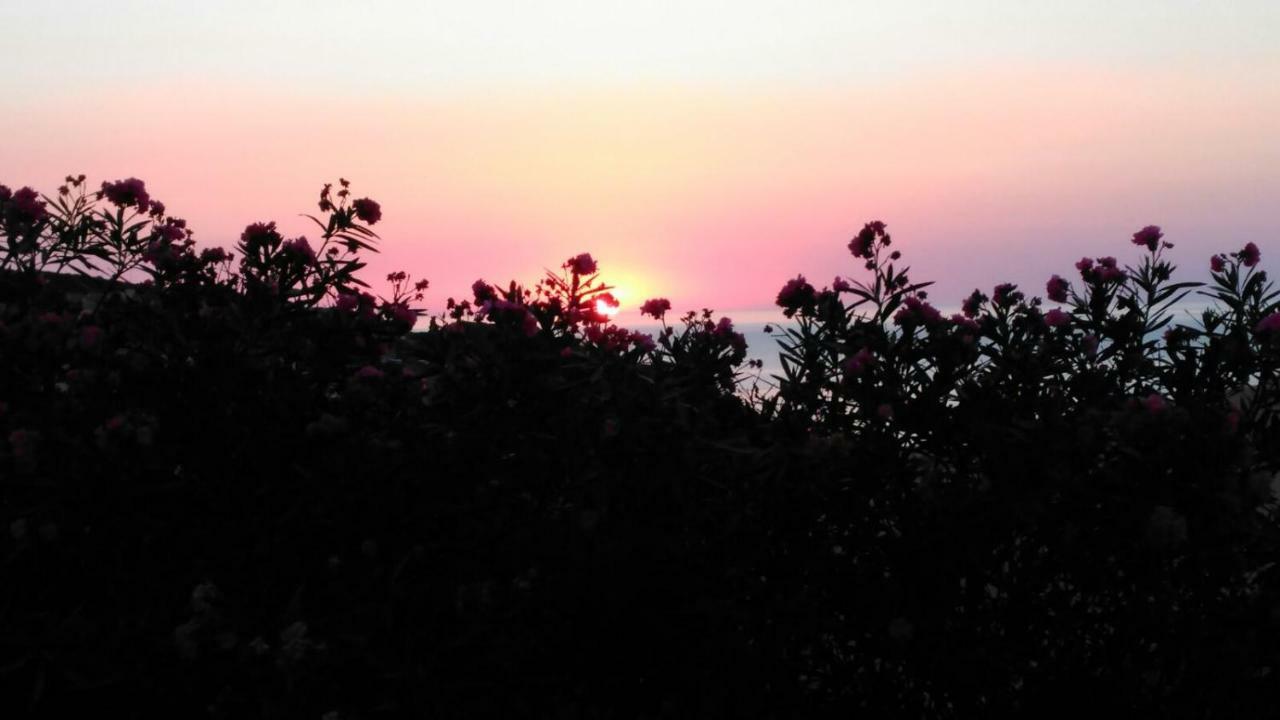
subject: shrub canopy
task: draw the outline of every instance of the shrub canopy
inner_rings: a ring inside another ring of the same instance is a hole
[[[285,238],[271,221],[248,225],[235,249],[197,248],[191,230],[133,177],[90,190],[80,175],[51,195],[0,186],[0,511],[6,526],[0,563],[0,699],[19,713],[52,718],[93,711],[226,717],[557,716],[812,716],[838,712],[947,717],[1115,708],[1172,717],[1271,715],[1280,660],[1280,593],[1275,492],[1280,309],[1255,245],[1211,257],[1208,283],[1175,281],[1171,245],[1154,225],[1132,235],[1136,263],[1084,257],[1071,280],[1052,275],[1042,300],[1007,282],[964,299],[961,312],[946,318],[906,266],[884,223],[870,222],[848,242],[853,272],[820,289],[798,275],[778,292],[780,375],[765,379],[732,321],[707,310],[671,318],[671,303],[655,297],[641,309],[663,324],[655,336],[616,327],[601,310],[617,305],[596,259],[584,252],[531,286],[479,282],[432,317],[419,308],[427,282],[394,272],[381,298],[360,277],[383,208],[342,181],[321,190],[314,238]]]

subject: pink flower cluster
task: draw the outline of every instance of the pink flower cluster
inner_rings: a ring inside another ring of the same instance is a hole
[[[1076,267],[1080,272],[1082,277],[1086,282],[1095,283],[1104,283],[1123,280],[1126,276],[1125,271],[1119,268],[1115,257],[1102,257],[1095,260],[1085,257],[1076,263]]]
[[[665,316],[666,312],[670,311],[672,306],[669,300],[665,298],[654,298],[648,300],[642,304],[640,311],[642,315],[647,315],[660,320]]]
[[[1163,234],[1159,226],[1151,225],[1143,228],[1134,234],[1131,241],[1134,245],[1146,246],[1150,252],[1155,252],[1159,247]]]
[[[941,322],[943,318],[938,310],[918,296],[914,295],[905,298],[900,309],[894,314],[894,322],[900,326],[909,327],[918,325],[933,326]]]
[[[352,206],[356,217],[368,225],[376,224],[382,218],[382,214],[380,204],[369,198],[361,198],[353,201]]]
[[[537,334],[541,328],[540,324],[537,319],[526,305],[499,298],[485,301],[476,313],[478,319],[487,318],[497,323],[512,324],[517,324],[526,336],[531,337]]]
[[[242,233],[240,239],[247,251],[256,253],[265,248],[276,248],[282,241],[282,237],[277,230],[275,221],[265,223],[255,223],[248,225]]]
[[[115,182],[102,182],[99,198],[104,197],[111,203],[121,208],[135,206],[140,213],[147,213],[150,207],[151,200],[142,180],[133,177]]]
[[[1242,264],[1246,267],[1255,267],[1260,261],[1260,251],[1255,243],[1249,241],[1243,249],[1236,254]]]
[[[1050,327],[1062,327],[1070,323],[1070,315],[1058,308],[1053,308],[1044,315],[1045,324]]]
[[[624,351],[631,347],[648,352],[656,348],[656,343],[651,335],[635,331],[630,331],[615,325],[604,326],[597,324],[587,326],[584,334],[587,340],[593,344],[607,351]]]
[[[563,267],[569,270],[575,275],[580,276],[587,276],[595,274],[598,269],[597,263],[589,253],[583,253],[567,260]]]
[[[1024,294],[1017,290],[1017,285],[1010,283],[1002,283],[994,288],[992,296],[992,301],[996,306],[1004,308],[1011,307],[1024,299]]]
[[[1070,287],[1069,282],[1055,274],[1050,278],[1046,284],[1046,293],[1048,298],[1053,301],[1062,303],[1068,301],[1068,294]]]
[[[976,317],[980,311],[982,304],[988,299],[980,290],[976,289],[962,302],[962,311],[964,315],[969,318]]]
[[[875,242],[879,239],[881,246],[888,246],[891,242],[891,238],[886,232],[886,224],[880,221],[874,221],[866,224],[862,230],[849,242],[848,247],[854,257],[869,259],[875,255]]]
[[[472,285],[472,291],[476,304],[482,304],[494,300],[498,297],[494,288],[482,279],[478,279]]]
[[[1280,312],[1274,312],[1260,320],[1255,327],[1255,333],[1261,335],[1280,334]]]
[[[815,288],[801,275],[786,283],[777,295],[776,304],[783,308],[784,316],[791,317],[798,312],[812,309],[816,303],[817,299]]]
[[[48,217],[46,205],[35,190],[29,187],[24,187],[15,192],[11,191],[8,187],[0,185],[0,219],[8,228],[28,228],[42,221]]]
[[[305,236],[301,236],[295,239],[285,242],[282,249],[292,257],[306,264],[314,264],[317,259],[316,254]]]
[[[719,321],[713,324],[708,321],[708,330],[714,338],[728,343],[736,352],[745,352],[747,346],[745,338],[741,333],[737,332],[731,319],[727,317],[722,317]]]
[[[953,315],[948,319],[956,328],[966,335],[972,336],[977,334],[981,331],[981,327],[977,321],[962,314],[958,313]],[[969,336],[968,340],[974,339]]]

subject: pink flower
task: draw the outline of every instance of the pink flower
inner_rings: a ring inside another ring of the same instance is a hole
[[[918,296],[912,295],[903,300],[902,306],[894,316],[895,324],[908,327],[922,324],[930,327],[942,321],[942,317],[939,311]]]
[[[263,248],[269,247],[275,248],[283,241],[276,228],[276,222],[254,223],[247,226],[240,237],[246,251],[255,254]]]
[[[382,216],[380,204],[369,198],[361,198],[353,201],[352,206],[357,218],[369,225],[375,224],[380,220]]]
[[[733,321],[727,317],[722,317],[718,322],[711,330],[712,336],[725,341],[737,352],[744,352],[747,346],[745,338],[742,334],[735,331]]]
[[[993,303],[1000,307],[1010,307],[1023,299],[1023,294],[1016,290],[1017,286],[1011,283],[1003,283],[994,287],[992,298]]]
[[[228,259],[228,254],[221,248],[216,247],[206,249],[201,252],[200,259],[204,264],[213,264],[220,263]]]
[[[1046,290],[1048,298],[1055,302],[1066,302],[1068,298],[1068,292],[1070,285],[1066,280],[1055,274],[1049,280],[1046,285]]]
[[[99,196],[104,197],[111,203],[121,208],[136,206],[139,212],[147,213],[150,203],[150,197],[145,188],[145,183],[141,180],[133,177],[111,183],[103,182]]]
[[[786,283],[776,297],[776,304],[783,309],[785,317],[793,317],[797,312],[812,309],[816,302],[816,295],[814,287],[806,281],[804,277],[800,275]]]
[[[888,237],[885,233],[886,225],[878,220],[866,224],[862,230],[849,242],[848,247],[850,251],[855,257],[868,259],[874,256],[874,245],[877,238],[882,239],[883,244],[888,245]]]
[[[98,345],[101,339],[103,332],[101,328],[95,325],[86,325],[80,328],[80,343],[82,348],[86,349],[90,349]]]
[[[1118,268],[1116,259],[1113,257],[1104,257],[1098,259],[1097,278],[1103,282],[1108,282],[1122,280],[1126,276],[1124,271]]]
[[[190,236],[190,234],[186,227],[186,221],[179,218],[168,218],[164,223],[155,225],[154,230],[155,234],[161,239],[170,243],[175,243],[184,240]]]
[[[1216,254],[1211,257],[1210,262],[1211,271],[1215,273],[1222,273],[1225,269],[1225,260],[1221,254]]]
[[[654,298],[648,300],[642,304],[640,311],[642,315],[649,315],[656,319],[662,319],[666,313],[671,309],[671,305],[670,301],[664,298]]]
[[[39,194],[33,189],[29,187],[24,187],[15,192],[10,193],[4,186],[0,186],[0,208],[3,212],[2,218],[6,224],[21,226],[33,225],[47,218],[48,214],[45,203],[39,199]]]
[[[1142,400],[1142,404],[1150,413],[1155,414],[1162,412],[1167,409],[1168,404],[1164,397],[1156,393],[1152,393]]]
[[[1257,265],[1260,260],[1260,251],[1254,242],[1249,242],[1238,254],[1242,264],[1247,267],[1253,267]]]
[[[568,260],[564,266],[574,274],[581,276],[591,275],[597,272],[598,267],[596,262],[589,253],[582,253]]]
[[[1092,269],[1094,265],[1094,261],[1086,256],[1076,263],[1075,266],[1085,279],[1089,279],[1088,274]]]
[[[838,276],[834,278],[832,285],[832,290],[837,293],[844,292],[848,292],[852,290],[852,286],[848,281],[841,277]]]
[[[962,303],[962,310],[964,315],[969,318],[973,318],[979,313],[981,306],[987,299],[979,290],[975,289]]]
[[[868,348],[862,348],[845,362],[845,371],[852,375],[859,375],[869,366],[875,362],[875,356]]]
[[[367,365],[362,367],[355,373],[355,377],[362,379],[376,379],[383,378],[385,374],[382,370],[372,366]]]
[[[316,262],[316,254],[305,236],[301,236],[297,238],[286,242],[283,247],[285,251],[297,258],[307,263],[312,264]]]
[[[1133,235],[1131,242],[1136,245],[1144,245],[1152,252],[1156,252],[1163,234],[1159,226],[1151,225],[1143,228]]]
[[[1280,312],[1275,312],[1263,318],[1255,327],[1255,333],[1260,334],[1267,334],[1280,332]]]
[[[1044,322],[1050,327],[1061,327],[1067,325],[1070,321],[1070,315],[1057,308],[1053,308],[1044,314]]]
[[[496,293],[492,287],[482,279],[478,279],[473,283],[472,288],[473,295],[477,303],[482,303],[496,299]]]

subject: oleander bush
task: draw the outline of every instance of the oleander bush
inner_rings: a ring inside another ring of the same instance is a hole
[[[0,700],[8,716],[441,717],[989,716],[1109,710],[1174,717],[1269,717],[1280,697],[1280,592],[1276,494],[1280,301],[1253,245],[1211,258],[1208,283],[1174,280],[1173,247],[1154,226],[1133,234],[1137,263],[1082,258],[1074,281],[1053,275],[1041,300],[1007,283],[964,299],[961,312],[946,318],[910,274],[883,223],[870,223],[849,242],[853,272],[820,289],[798,275],[778,293],[780,374],[766,393],[734,323],[708,310],[677,316],[664,298],[642,307],[662,328],[652,336],[613,325],[606,310],[617,305],[596,260],[584,252],[533,284],[478,282],[433,316],[420,307],[427,282],[393,272],[381,297],[360,277],[383,210],[342,181],[321,190],[312,240],[284,237],[272,222],[250,224],[233,250],[196,246],[192,231],[132,177],[91,190],[80,175],[51,195],[0,186],[0,516]]]

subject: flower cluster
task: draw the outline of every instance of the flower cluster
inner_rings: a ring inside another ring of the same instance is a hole
[[[813,286],[801,275],[787,282],[777,295],[776,304],[782,308],[785,316],[792,317],[798,312],[811,310],[817,304],[817,294]]]
[[[656,342],[651,335],[636,331],[632,331],[613,325],[603,326],[599,324],[592,324],[585,329],[584,336],[588,342],[608,352],[619,352],[634,348],[646,352],[656,349]]]
[[[848,244],[848,248],[854,257],[869,260],[875,256],[879,248],[890,246],[892,237],[886,232],[886,224],[879,221],[874,221],[866,224],[863,228]]]
[[[12,191],[4,185],[0,185],[0,220],[9,234],[14,234],[31,229],[44,221],[48,218],[47,206],[36,191],[29,187],[23,187],[16,191]]]
[[[1069,282],[1054,273],[1046,284],[1046,295],[1051,301],[1062,303],[1067,302],[1070,288]]]
[[[103,182],[98,194],[100,198],[104,197],[112,204],[122,209],[132,207],[139,213],[147,213],[151,208],[152,201],[142,180],[132,177],[127,179],[111,182]],[[163,213],[163,204],[160,209]]]
[[[1153,225],[1149,225],[1134,233],[1131,242],[1135,245],[1147,247],[1149,251],[1154,252],[1160,248],[1160,244],[1163,234],[1160,227]],[[1166,242],[1166,247],[1170,247]]]
[[[564,263],[563,267],[577,276],[587,276],[594,275],[597,271],[598,267],[596,262],[589,253],[583,253],[571,258]]]
[[[1085,281],[1092,284],[1103,284],[1117,282],[1124,280],[1126,276],[1125,270],[1119,268],[1115,258],[1109,256],[1094,259],[1084,258],[1076,263],[1076,267]]]
[[[943,321],[941,313],[926,301],[922,295],[912,295],[903,299],[902,306],[894,316],[894,322],[899,325],[905,327],[923,326],[930,327],[937,325]]]

